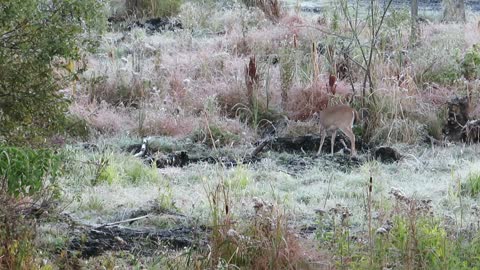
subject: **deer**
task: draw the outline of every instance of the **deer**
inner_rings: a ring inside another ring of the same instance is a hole
[[[337,106],[328,107],[322,111],[314,114],[314,116],[319,125],[321,136],[321,140],[320,145],[318,151],[316,155],[319,156],[327,133],[332,133],[331,142],[331,154],[334,155],[334,144],[337,131],[340,130],[348,137],[351,143],[351,156],[356,156],[355,145],[355,136],[352,130],[353,125],[355,120],[358,119],[358,114],[356,110],[347,105],[335,105]]]

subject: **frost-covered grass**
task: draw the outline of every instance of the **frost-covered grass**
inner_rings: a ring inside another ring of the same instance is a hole
[[[269,202],[286,215],[266,215],[266,219],[284,221],[294,233],[307,226],[320,226],[318,210],[327,211],[344,205],[352,215],[346,228],[366,233],[368,225],[367,209],[371,206],[374,220],[393,209],[396,202],[389,193],[393,188],[401,190],[407,197],[431,201],[436,219],[467,225],[474,224],[476,216],[469,210],[478,203],[476,177],[480,167],[479,145],[459,145],[432,148],[421,143],[426,135],[441,134],[443,104],[454,94],[461,94],[470,89],[474,101],[478,99],[478,83],[461,80],[460,65],[464,52],[480,40],[480,33],[477,28],[478,15],[471,15],[466,25],[433,23],[422,25],[421,41],[414,49],[408,46],[409,31],[408,10],[395,10],[395,14],[387,18],[387,28],[374,63],[374,76],[377,83],[378,107],[370,116],[376,120],[370,139],[378,144],[394,145],[405,157],[395,164],[384,164],[360,155],[365,162],[358,167],[338,164],[337,159],[327,156],[312,159],[313,153],[303,155],[273,152],[262,153],[260,162],[230,167],[225,164],[194,163],[182,168],[156,169],[121,149],[145,136],[157,136],[155,148],[163,155],[186,148],[190,157],[210,155],[241,160],[253,151],[253,143],[260,138],[259,126],[279,119],[253,120],[255,111],[247,106],[245,68],[251,56],[255,54],[260,83],[255,96],[265,106],[262,117],[270,110],[280,115],[290,117],[285,126],[277,129],[277,136],[299,136],[318,130],[310,121],[295,121],[296,113],[303,108],[316,89],[324,92],[331,65],[325,52],[318,54],[320,87],[314,89],[311,44],[338,49],[335,61],[343,62],[340,50],[348,42],[326,34],[332,32],[343,35],[349,30],[345,22],[337,22],[332,8],[322,15],[297,13],[290,9],[279,23],[272,23],[257,9],[248,9],[238,3],[228,8],[220,7],[212,1],[186,1],[178,15],[185,28],[153,34],[139,28],[128,31],[107,33],[101,38],[98,52],[87,57],[86,71],[79,82],[79,89],[70,108],[71,113],[86,121],[92,132],[89,141],[97,145],[98,149],[88,150],[72,145],[66,147],[69,154],[68,172],[59,184],[63,191],[61,206],[75,219],[90,224],[99,224],[127,219],[138,209],[147,209],[153,216],[126,226],[159,229],[199,224],[213,227],[214,220],[221,223],[224,227],[256,234],[257,217],[254,206],[260,201]],[[281,106],[282,72],[282,57],[291,58],[293,76],[287,109]],[[185,264],[183,252],[168,252],[156,258],[134,258],[154,269],[164,267],[162,260],[172,255],[172,261]],[[212,205],[212,196],[220,187],[228,192],[228,215],[215,217],[215,207],[223,204],[221,200]],[[109,253],[85,263],[92,267],[119,265],[119,254]],[[346,79],[337,83],[337,93],[351,93],[351,83]],[[362,69],[356,68],[351,70],[357,91],[363,77]],[[361,44],[368,44],[369,32],[366,27],[360,34]],[[368,184],[370,177],[373,183],[372,206],[368,202]],[[352,47],[351,56],[361,62],[359,50]],[[209,236],[215,239],[228,240],[212,232]],[[46,242],[63,242],[50,235]],[[318,240],[309,240],[314,242],[312,250],[318,252]],[[303,245],[313,234],[301,238]],[[338,256],[328,255],[326,261],[332,261]],[[214,241],[210,241],[210,248],[215,249]],[[298,1],[306,5],[313,1]],[[342,97],[333,97],[337,103]],[[289,234],[282,230],[281,237]],[[294,6],[296,1],[287,1]]]
[[[105,222],[114,218],[119,219],[120,212],[148,206],[149,202],[167,196],[173,203],[172,209],[188,216],[198,218],[204,222],[208,221],[209,206],[207,200],[208,188],[223,181],[229,188],[233,199],[232,212],[241,217],[247,217],[251,212],[254,197],[279,204],[289,210],[296,218],[297,226],[315,223],[315,209],[329,209],[338,204],[348,207],[352,211],[354,223],[361,226],[364,222],[365,202],[369,177],[373,177],[373,200],[380,205],[391,205],[389,192],[394,188],[400,189],[409,197],[431,200],[436,215],[458,217],[460,209],[458,196],[459,184],[466,182],[469,174],[477,172],[480,167],[480,160],[476,159],[480,151],[480,147],[476,145],[464,146],[452,146],[444,148],[432,148],[425,146],[407,146],[397,145],[405,156],[403,160],[393,164],[384,164],[374,160],[366,162],[359,167],[343,168],[326,155],[315,160],[310,157],[283,153],[270,152],[258,163],[227,168],[219,164],[198,163],[182,168],[153,169],[127,154],[114,151],[107,157],[109,166],[115,168],[110,180],[91,185],[91,180],[96,173],[85,174],[85,170],[96,165],[84,165],[84,173],[80,175],[74,172],[62,185],[67,197],[77,198],[66,208],[79,218],[91,220],[96,223]],[[476,203],[476,198],[464,197],[462,203],[465,210]],[[102,157],[91,153],[78,153],[91,162]],[[304,160],[306,165],[289,165],[289,160]],[[139,179],[132,182],[132,175],[136,175]],[[237,154],[239,158],[243,155],[239,150]],[[468,215],[463,217],[468,221]]]

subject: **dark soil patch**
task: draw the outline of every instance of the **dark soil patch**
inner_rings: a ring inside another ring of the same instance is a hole
[[[161,248],[167,247],[173,249],[180,249],[186,247],[198,247],[207,245],[205,237],[207,235],[205,227],[182,227],[174,229],[164,230],[158,230],[136,229],[120,226],[98,227],[84,226],[76,229],[70,245],[70,250],[75,251],[80,251],[82,257],[87,258],[101,255],[107,251],[121,251],[121,250],[140,253],[145,256],[150,256]]]

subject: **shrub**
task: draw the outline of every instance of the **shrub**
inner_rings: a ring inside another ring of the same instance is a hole
[[[67,114],[64,120],[65,121],[63,124],[66,134],[74,138],[79,138],[83,140],[87,140],[89,138],[90,134],[90,128],[86,119],[84,119],[77,115]]]
[[[328,96],[325,88],[321,84],[320,82],[317,82],[304,89],[296,89],[292,92],[288,101],[288,109],[290,118],[296,120],[304,120],[310,118],[314,113],[325,109],[328,105]]]
[[[472,48],[467,51],[465,55],[461,64],[463,76],[468,80],[472,80],[476,79],[480,77],[480,46],[479,44],[475,44]]]
[[[181,0],[127,0],[126,3],[127,11],[131,14],[142,17],[171,17],[176,15],[179,13],[182,2]]]
[[[381,209],[382,216],[380,225],[376,231],[352,232],[349,220],[351,215],[348,208],[338,205],[327,212],[321,212],[317,232],[317,239],[331,251],[339,269],[384,269],[393,266],[399,269],[477,269],[480,262],[479,257],[474,255],[480,248],[478,239],[479,235],[477,231],[470,235],[464,236],[453,228],[447,226],[439,219],[434,217],[430,201],[411,198],[404,195],[400,190],[392,189],[394,200],[393,209]],[[365,241],[359,241],[355,239],[365,239]]]
[[[27,148],[11,147],[0,146],[0,269],[35,269],[39,267],[36,259],[37,255],[34,243],[37,222],[32,216],[43,213],[38,209],[38,205],[49,205],[49,201],[58,195],[57,190],[54,186],[55,180],[61,173],[62,157],[49,150],[35,150]]]
[[[22,209],[22,202],[10,199],[4,194],[0,194],[0,269],[37,269],[38,265],[35,261],[35,257],[37,256],[33,241],[35,237],[36,225],[35,221],[32,219],[27,219],[24,214],[20,214]]]
[[[91,185],[123,183],[136,184],[144,182],[154,181],[158,179],[159,175],[154,164],[151,166],[145,164],[138,158],[131,156],[120,155],[117,153],[104,150],[100,155],[96,154],[96,155],[86,157],[85,163],[90,165],[92,167],[83,167],[82,170],[86,171],[87,175],[81,176],[89,180]],[[71,162],[72,169],[72,173],[75,168],[75,164]]]
[[[66,87],[66,83],[74,79],[75,70],[69,64],[65,67],[55,63],[62,59],[71,64],[76,60],[80,59],[81,51],[87,49],[94,49],[96,38],[92,33],[94,29],[100,29],[105,25],[103,13],[103,1],[91,0],[74,0],[63,3],[41,0],[14,0],[2,3],[0,17],[0,65],[0,111],[0,137],[4,136],[7,142],[19,144],[26,142],[34,144],[43,142],[42,138],[51,134],[55,131],[61,129],[58,119],[62,118],[68,104],[67,100],[58,90]]]
[[[7,193],[16,197],[20,195],[33,195],[49,185],[54,185],[56,178],[61,175],[62,157],[51,150],[45,149],[34,150],[28,148],[10,147],[0,146],[0,173],[1,187],[6,189]]]
[[[239,142],[241,137],[237,134],[232,132],[218,124],[207,124],[200,128],[195,131],[192,135],[193,141],[205,143],[210,146],[214,147],[223,146]]]
[[[117,106],[120,105],[138,107],[138,104],[146,98],[144,82],[134,76],[135,77],[124,76],[120,74],[116,74],[116,78],[110,80],[105,76],[98,77],[91,79],[87,82],[87,91],[89,95],[89,101],[101,103],[103,101],[109,104]]]
[[[449,31],[432,29],[431,37],[426,37],[425,46],[421,46],[413,50],[409,58],[412,59],[414,79],[417,85],[421,85],[433,82],[442,85],[450,85],[462,77],[461,60],[462,62],[461,52],[464,45],[464,39],[456,34]]]
[[[294,48],[286,47],[281,50],[280,59],[280,66],[281,88],[281,99],[282,107],[285,111],[287,106],[288,100],[288,94],[291,88],[294,81],[295,71],[296,65],[295,61]]]
[[[208,256],[210,266],[214,268],[221,265],[225,269],[235,268],[244,269],[297,269],[299,265],[306,264],[307,259],[298,238],[288,226],[288,218],[286,214],[275,206],[258,198],[254,200],[254,216],[245,226],[241,226],[234,220],[231,205],[230,190],[223,182],[213,187],[206,187],[210,209],[211,229],[210,242],[211,250]]]
[[[443,128],[445,124],[445,119],[447,119],[446,113],[447,111],[443,109],[440,109],[436,112],[427,113],[427,114],[424,118],[424,122],[426,126],[426,131],[428,135],[440,141],[443,137]]]

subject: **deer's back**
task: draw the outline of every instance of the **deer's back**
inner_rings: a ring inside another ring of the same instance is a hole
[[[336,105],[338,106],[329,107],[324,110],[320,112],[319,123],[324,128],[331,129],[335,129],[341,127],[351,127],[353,123],[355,117],[354,113],[354,109],[353,109],[347,105]]]

